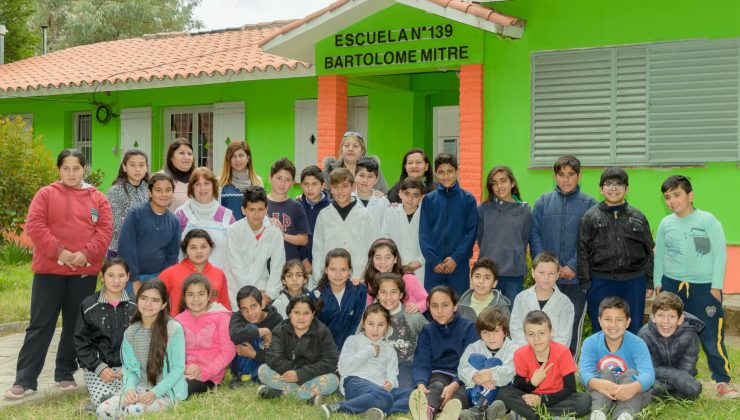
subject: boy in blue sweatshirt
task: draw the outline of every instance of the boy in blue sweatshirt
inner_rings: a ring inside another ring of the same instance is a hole
[[[630,320],[630,305],[621,297],[611,296],[603,299],[599,307],[599,322],[602,330],[584,340],[579,366],[580,381],[591,393],[591,420],[606,420],[608,412],[613,408],[612,418],[618,420],[630,420],[650,403],[651,395],[649,391],[655,381],[655,374],[648,348],[644,341],[627,330]]]
[[[567,296],[573,304],[575,313],[571,337],[570,350],[573,355],[577,354],[580,342],[586,304],[586,294],[582,289],[576,274],[577,270],[577,255],[578,237],[581,218],[587,210],[598,203],[594,198],[580,191],[581,163],[575,156],[565,155],[557,159],[553,166],[554,176],[557,186],[555,190],[540,196],[534,206],[529,240],[531,256],[535,256],[545,252],[552,252],[561,263],[557,285],[561,292]]]
[[[458,174],[458,166],[457,159],[449,153],[439,153],[435,159],[434,166],[438,184],[437,189],[427,194],[421,207],[419,233],[419,240],[422,253],[426,261],[425,268],[425,287],[428,291],[438,285],[451,286],[460,296],[469,288],[469,262],[477,234],[477,202],[472,194],[460,188],[457,178]]]
[[[724,341],[724,316],[722,302],[722,294],[726,265],[726,243],[723,228],[718,219],[710,213],[693,207],[694,192],[691,183],[684,175],[671,176],[662,184],[661,188],[667,207],[674,213],[663,218],[656,233],[653,281],[657,292],[668,291],[677,294],[684,303],[685,310],[699,318],[706,325],[699,335],[718,394],[726,398],[738,398],[740,394],[730,383],[730,364]]]

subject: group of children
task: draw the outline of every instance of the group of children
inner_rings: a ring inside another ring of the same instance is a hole
[[[545,413],[571,415],[627,420],[644,408],[653,395],[695,399],[702,387],[694,378],[700,340],[721,395],[736,397],[723,342],[721,292],[724,270],[724,238],[720,223],[710,214],[693,208],[693,191],[686,177],[672,176],[661,187],[672,214],[661,222],[654,245],[647,219],[625,201],[629,177],[621,168],[607,168],[600,178],[601,204],[580,191],[580,162],[573,156],[560,157],[553,167],[557,190],[539,197],[531,214],[510,167],[493,167],[487,178],[488,200],[478,207],[474,196],[459,187],[456,157],[441,152],[434,161],[435,185],[431,181],[432,166],[423,151],[415,149],[404,155],[404,174],[387,198],[375,189],[380,174],[377,160],[359,158],[353,172],[344,167],[328,168],[328,190],[322,169],[311,165],[300,173],[302,193],[295,201],[287,196],[297,171],[288,158],[275,161],[270,170],[271,193],[251,182],[238,189],[242,197],[238,212],[211,203],[218,195],[214,175],[202,167],[191,172],[187,200],[174,215],[170,209],[177,184],[171,175],[159,172],[148,179],[140,169],[141,151],[128,151],[118,177],[128,185],[111,192],[125,209],[114,211],[117,241],[102,269],[103,288],[83,301],[74,343],[98,417],[112,417],[160,411],[193,394],[205,392],[221,383],[230,369],[233,389],[259,382],[258,395],[267,399],[292,394],[322,408],[327,417],[338,411],[379,419],[393,413],[410,411],[414,419],[496,419],[508,414],[537,419]],[[655,298],[652,321],[642,327],[645,298],[654,288],[663,291]],[[586,307],[595,333],[578,349]],[[533,286],[523,291],[528,247],[532,256]],[[322,397],[338,390],[346,397],[342,402],[322,404]],[[142,185],[149,189],[149,201],[133,206]],[[476,239],[481,251],[472,268],[468,265]],[[204,208],[220,216],[219,220],[204,220]],[[234,207],[236,189],[221,204]],[[576,392],[576,372],[588,394]],[[215,248],[221,253],[217,264],[210,261]]]

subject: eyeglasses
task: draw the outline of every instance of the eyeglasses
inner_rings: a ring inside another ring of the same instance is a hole
[[[344,133],[343,138],[344,139],[346,139],[348,137],[356,137],[360,139],[360,140],[364,140],[364,139],[363,135],[357,132],[352,131],[348,131]]]
[[[602,187],[606,189],[618,190],[625,189],[626,185],[622,183],[614,182],[606,182],[608,183],[604,183]]]

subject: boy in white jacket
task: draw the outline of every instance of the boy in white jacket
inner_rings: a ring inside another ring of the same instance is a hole
[[[494,399],[499,389],[509,384],[516,374],[513,362],[513,357],[516,347],[508,337],[509,333],[509,322],[507,314],[495,307],[488,307],[481,312],[476,321],[476,327],[481,339],[469,345],[465,350],[460,360],[458,368],[458,376],[465,384],[472,407],[461,412],[460,418],[464,420],[478,418],[494,419],[501,417],[505,414],[505,407],[501,404],[495,404]]]
[[[402,206],[389,207],[385,210],[381,232],[381,237],[391,238],[397,245],[403,266],[413,270],[420,282],[424,286],[424,266],[425,260],[419,244],[419,231],[420,207],[425,189],[423,184],[419,179],[407,177],[400,184],[400,195]]]
[[[332,201],[330,205],[321,210],[316,222],[313,238],[313,258],[314,278],[320,279],[323,275],[325,255],[333,248],[342,248],[348,251],[351,257],[351,266],[356,268],[356,272],[352,273],[353,283],[359,285],[362,268],[367,265],[368,250],[373,242],[378,236],[372,216],[351,196],[354,189],[354,176],[347,168],[337,168],[331,172],[329,179]]]
[[[280,229],[272,225],[265,216],[267,212],[267,196],[264,188],[253,186],[247,188],[244,194],[242,209],[245,217],[229,227],[227,234],[228,253],[227,278],[229,296],[232,302],[232,307],[237,308],[236,296],[240,288],[247,285],[257,287],[262,292],[265,305],[277,297],[282,289],[281,273],[285,260],[285,253],[283,235]]]
[[[535,285],[519,293],[516,297],[513,304],[510,323],[511,337],[517,348],[527,343],[523,327],[524,319],[529,312],[535,310],[543,310],[551,320],[554,336],[553,340],[566,346],[570,345],[572,333],[572,328],[574,317],[574,307],[569,298],[561,292],[556,285],[560,266],[558,261],[554,254],[547,252],[542,252],[534,258],[532,264],[532,275],[535,281]]]

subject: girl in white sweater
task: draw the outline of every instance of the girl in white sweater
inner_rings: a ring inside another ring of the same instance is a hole
[[[347,399],[341,403],[325,404],[322,407],[327,416],[337,412],[361,414],[369,418],[382,419],[387,414],[407,412],[410,389],[398,389],[398,363],[395,349],[385,340],[390,323],[390,314],[382,305],[376,303],[367,307],[363,314],[361,331],[348,338],[343,347],[338,364],[338,371],[341,377],[340,389]]]

